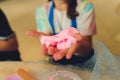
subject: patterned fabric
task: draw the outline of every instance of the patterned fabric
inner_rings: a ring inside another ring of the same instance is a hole
[[[83,35],[92,35],[96,34],[96,29],[94,15],[94,7],[91,3],[86,0],[85,1],[81,1],[78,3],[77,10],[79,13],[79,17],[78,15],[76,19],[77,21],[77,28],[79,32]],[[50,8],[52,4],[52,2],[48,2],[50,3],[47,3],[42,6],[37,8],[36,13],[36,19],[37,23],[38,31],[47,33],[48,34],[52,34],[52,29],[48,20],[48,19]],[[54,11],[54,18],[55,32],[58,33],[63,29],[70,27],[71,27],[71,20],[67,17],[66,12],[67,11],[62,11],[62,12],[56,9]]]

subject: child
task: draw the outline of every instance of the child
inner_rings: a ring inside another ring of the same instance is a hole
[[[67,28],[72,27],[76,28],[80,33],[81,34],[76,34],[76,38],[80,38],[78,37],[82,36],[82,39],[76,43],[74,44],[69,48],[56,51],[55,46],[51,46],[51,45],[47,48],[45,44],[41,45],[42,47],[42,53],[46,55],[48,55],[52,53],[52,60],[55,62],[66,65],[67,64],[71,64],[75,65],[80,63],[84,63],[91,58],[94,54],[94,52],[92,46],[92,37],[95,33],[96,35],[96,29],[94,17],[94,7],[89,1],[85,0],[81,1],[77,0],[49,0],[49,2],[42,6],[37,8],[36,13],[36,17],[38,28],[38,32],[33,30],[30,30],[25,33],[28,35],[30,35],[36,37],[40,39],[42,37],[40,36],[49,35],[54,35]]]

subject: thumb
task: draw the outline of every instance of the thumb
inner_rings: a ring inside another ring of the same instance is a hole
[[[82,39],[82,35],[80,33],[76,33],[74,36],[74,37],[77,41],[81,41]]]

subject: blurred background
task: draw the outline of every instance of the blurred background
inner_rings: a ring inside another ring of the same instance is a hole
[[[37,30],[36,29],[36,24],[35,15],[35,11],[38,6],[40,6],[48,0],[0,0],[0,7],[5,13],[13,30],[16,32],[18,41],[19,43],[19,49],[21,53],[21,57],[23,61],[38,61],[44,58],[46,58],[45,57],[41,55],[40,50],[40,44],[38,40],[33,37],[27,36],[25,35],[25,31],[31,29]],[[110,51],[112,53],[117,56],[120,56],[120,0],[91,0],[95,7],[96,20],[97,28],[97,35],[93,37],[93,41],[99,40],[103,42]]]

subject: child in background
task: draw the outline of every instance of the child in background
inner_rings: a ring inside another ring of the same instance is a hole
[[[49,2],[45,4],[44,5],[37,8],[36,13],[36,19],[38,28],[38,32],[33,30],[29,30],[25,33],[28,35],[33,36],[39,39],[43,36],[45,36],[54,35],[67,28],[72,27],[76,28],[80,33],[81,34],[76,34],[76,39],[82,36],[82,39],[77,42],[78,43],[73,44],[70,48],[59,50],[56,51],[56,47],[51,45],[47,48],[45,44],[41,45],[42,49],[42,53],[45,55],[50,55],[51,53],[52,59],[53,61],[63,65],[70,64],[76,65],[77,64],[82,64],[89,60],[94,54],[94,51],[92,47],[92,36],[96,34],[96,30],[94,10],[94,6],[87,0],[49,0]]]

